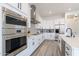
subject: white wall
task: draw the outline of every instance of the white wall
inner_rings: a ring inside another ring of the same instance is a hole
[[[1,56],[3,51],[2,46],[2,41],[3,43],[2,38],[2,9],[0,5],[0,56]]]
[[[79,11],[73,11],[69,12],[66,12],[65,14],[65,18],[66,26],[72,28],[73,33],[75,34],[79,34]],[[78,17],[75,17],[76,14]],[[72,18],[69,18],[70,17]]]

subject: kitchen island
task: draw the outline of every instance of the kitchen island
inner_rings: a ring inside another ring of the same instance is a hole
[[[63,35],[62,34],[61,39],[62,37],[61,44],[63,39],[64,43],[63,46],[64,44],[64,48],[60,48],[63,50],[64,49],[65,56],[79,56],[79,36],[73,37],[67,37]]]

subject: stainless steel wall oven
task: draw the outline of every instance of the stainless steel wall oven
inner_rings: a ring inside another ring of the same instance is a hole
[[[4,47],[3,51],[3,55],[15,55],[23,50],[27,47],[27,39],[26,32],[27,34],[26,22],[26,18],[19,14],[15,12],[5,8],[3,8],[3,26],[2,30],[3,40],[3,49]]]

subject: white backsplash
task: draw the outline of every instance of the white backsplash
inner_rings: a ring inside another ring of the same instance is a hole
[[[33,24],[30,26],[32,27],[27,30],[30,31],[31,34],[37,33],[37,29],[36,29],[34,24]]]

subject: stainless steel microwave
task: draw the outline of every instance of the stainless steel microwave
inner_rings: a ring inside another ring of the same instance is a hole
[[[15,12],[5,8],[3,8],[3,17],[2,15],[3,19],[3,23],[2,32],[2,36],[3,38],[2,37],[3,41],[2,45],[3,43],[3,48],[6,48],[4,49],[3,50],[3,55],[15,55],[21,51],[26,48],[27,44],[26,45],[27,41],[27,40],[26,36],[27,38],[26,34],[27,30],[26,25],[26,18],[24,18],[19,14]]]

